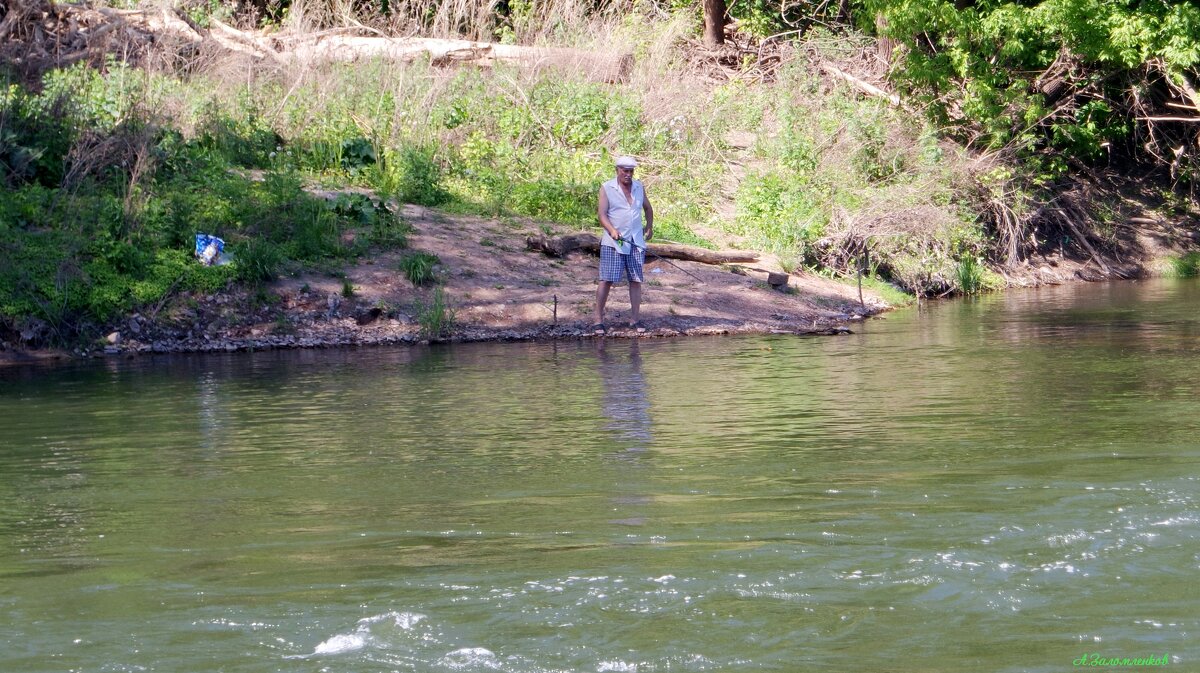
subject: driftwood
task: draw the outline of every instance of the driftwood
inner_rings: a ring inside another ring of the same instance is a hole
[[[715,265],[733,263],[753,262],[759,260],[759,253],[748,251],[715,251],[697,247],[678,244],[651,244],[646,245],[648,254],[666,259],[674,259]],[[589,233],[580,233],[557,237],[531,236],[527,238],[527,249],[539,251],[552,256],[563,257],[576,249],[596,254],[600,253],[600,239],[597,235]]]

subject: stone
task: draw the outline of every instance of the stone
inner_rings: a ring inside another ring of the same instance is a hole
[[[768,284],[777,289],[784,287],[788,284],[789,278],[789,274],[774,272],[769,272],[768,277]]]
[[[119,331],[114,331],[106,336],[105,340],[107,344],[114,345],[119,345],[122,339],[121,335]]]
[[[366,311],[359,312],[356,317],[356,321],[359,326],[363,326],[372,323],[380,317],[384,311],[379,307],[373,307]]]

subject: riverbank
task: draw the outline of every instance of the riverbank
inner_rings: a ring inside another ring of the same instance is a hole
[[[334,272],[304,271],[254,288],[239,287],[216,293],[181,292],[160,304],[108,324],[97,341],[68,350],[22,349],[21,336],[0,348],[0,363],[15,364],[53,359],[134,355],[148,353],[219,352],[455,342],[597,339],[591,328],[597,258],[579,250],[559,259],[527,248],[526,238],[578,232],[570,227],[523,218],[459,215],[417,205],[393,206],[410,230],[407,248],[367,255]],[[868,283],[860,298],[855,283],[802,271],[791,273],[784,288],[771,287],[767,274],[783,272],[778,259],[764,253],[756,263],[718,265],[652,258],[647,262],[642,313],[645,333],[630,329],[626,286],[615,287],[609,299],[605,338],[639,338],[762,333],[823,335],[851,332],[855,323],[895,308]],[[1192,242],[1191,229],[1170,218],[1137,217],[1118,225],[1120,246],[1087,257],[1048,247],[1015,265],[993,268],[1009,288],[1153,276],[1167,270],[1163,261],[1186,253]],[[436,258],[428,283],[414,284],[401,270],[403,258],[419,252]]]
[[[314,348],[431,342],[509,341],[596,338],[591,329],[597,259],[587,252],[574,252],[561,259],[525,248],[526,237],[571,230],[532,220],[454,215],[409,204],[400,214],[411,229],[408,248],[363,257],[336,273],[303,272],[251,289],[239,289],[209,294],[184,292],[154,310],[138,312],[108,326],[105,340],[70,351],[56,351],[61,358],[179,352],[217,352],[288,348]],[[848,331],[848,325],[892,308],[877,292],[864,288],[861,303],[856,285],[810,274],[790,274],[785,288],[775,289],[768,282],[768,272],[780,270],[777,260],[765,255],[756,263],[717,266],[687,261],[648,260],[642,314],[646,332],[630,330],[627,286],[615,287],[608,302],[606,338],[639,338],[749,333],[830,334]],[[410,281],[400,269],[402,258],[420,252],[437,257],[430,281],[419,285]],[[432,334],[428,322],[439,292],[444,303],[443,330]],[[5,352],[10,362],[37,356],[11,347]]]
[[[577,228],[527,218],[462,215],[415,205],[389,205],[409,229],[407,248],[376,251],[335,270],[298,272],[257,287],[233,285],[220,293],[182,292],[106,325],[96,340],[70,350],[24,348],[22,343],[44,340],[36,322],[0,346],[0,364],[21,364],[46,360],[162,353],[227,352],[299,348],[327,348],[439,342],[566,340],[598,338],[591,328],[597,258],[580,250],[558,258],[527,248],[526,239],[577,233]],[[760,253],[759,261],[742,264],[711,265],[693,261],[648,259],[642,313],[645,332],[630,330],[627,287],[615,287],[609,299],[605,338],[638,338],[765,333],[824,335],[851,332],[855,323],[895,308],[869,281],[861,296],[855,283],[801,270],[787,275],[787,285],[779,289],[768,283],[768,274],[784,272],[776,256]],[[1112,246],[1089,251],[1079,245],[1041,246],[1039,252],[1011,265],[989,267],[1009,288],[1155,276],[1173,272],[1169,260],[1182,258],[1194,247],[1195,225],[1142,208],[1115,227]],[[404,259],[417,253],[435,260],[426,283],[411,282],[402,270]],[[902,292],[889,292],[892,302],[905,300]],[[353,243],[355,231],[344,234]]]

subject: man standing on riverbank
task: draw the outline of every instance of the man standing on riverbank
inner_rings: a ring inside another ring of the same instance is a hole
[[[601,257],[593,327],[594,334],[605,333],[604,310],[612,283],[628,278],[631,309],[629,327],[640,333],[646,330],[640,319],[640,308],[646,241],[652,238],[654,214],[642,182],[632,177],[638,162],[632,157],[623,155],[615,161],[616,177],[601,186],[598,199],[598,216],[604,231],[600,246]]]

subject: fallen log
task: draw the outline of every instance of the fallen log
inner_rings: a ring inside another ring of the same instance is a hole
[[[627,81],[633,64],[633,56],[629,53],[596,53],[564,48],[548,48],[446,39],[369,37],[336,35],[323,37],[313,42],[295,44],[285,52],[285,56],[308,62],[351,62],[373,58],[381,58],[406,62],[428,57],[431,63],[438,66],[465,63],[488,66],[496,62],[506,62],[534,68],[550,68],[583,72],[593,80],[618,83]]]
[[[678,244],[656,244],[652,243],[647,245],[647,252],[651,255],[663,258],[697,262],[714,265],[735,263],[756,262],[759,258],[759,253],[751,251],[715,251],[697,247]],[[553,256],[562,257],[576,249],[599,255],[600,237],[590,233],[581,233],[557,237],[539,236],[531,236],[527,238],[527,248]]]

